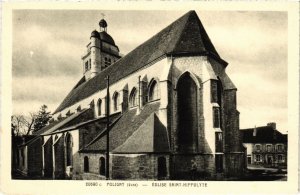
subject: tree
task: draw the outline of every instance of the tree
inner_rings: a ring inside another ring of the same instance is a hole
[[[30,135],[33,130],[33,125],[36,119],[36,116],[38,116],[34,113],[30,113],[29,116],[19,115],[13,115],[11,118],[11,124],[12,136],[16,136],[17,137],[21,135]]]
[[[22,115],[14,115],[12,116],[11,117],[11,124],[12,136],[16,136],[16,137],[21,135],[23,131],[24,125],[24,116]]]
[[[25,135],[29,135],[34,129],[33,126],[37,117],[37,114],[32,112],[28,115],[30,116],[25,118],[24,116],[25,121],[24,119],[24,124],[26,127]]]
[[[49,108],[45,105],[42,105],[36,116],[35,121],[34,119],[33,130],[35,132],[39,130],[47,125],[49,121],[52,117],[50,113],[51,112],[47,112],[47,108]]]

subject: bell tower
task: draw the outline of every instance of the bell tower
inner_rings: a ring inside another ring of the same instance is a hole
[[[121,58],[119,54],[119,49],[117,45],[115,43],[113,39],[107,32],[107,22],[103,19],[101,19],[99,23],[100,30],[99,32],[96,30],[92,31],[90,38],[90,42],[87,46],[87,50],[85,54],[82,56],[83,68],[83,73],[86,79],[87,80],[94,77],[107,67],[114,63],[119,59]]]

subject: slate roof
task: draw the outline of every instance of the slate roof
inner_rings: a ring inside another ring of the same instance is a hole
[[[56,120],[50,123],[46,126],[38,131],[34,132],[33,131],[33,135],[38,135],[47,134],[52,132],[66,125],[70,122],[75,119],[79,116],[85,112],[89,110],[90,109],[84,109],[80,112],[74,113],[71,115],[67,117],[64,117],[58,120]]]
[[[160,102],[153,102],[153,103],[146,104],[138,115],[136,114],[137,110],[136,109],[132,109],[124,113],[116,123],[112,125],[109,132],[110,140],[110,151],[115,152],[128,152],[132,153],[137,152],[153,152],[157,151],[164,152],[168,151],[168,145],[167,133],[165,128],[160,122],[155,113],[159,108]],[[81,152],[101,152],[106,150],[106,134],[102,131],[99,136],[85,147]]]
[[[33,142],[38,139],[42,136],[50,134],[60,129],[61,128],[66,128],[73,124],[71,123],[78,118],[83,114],[89,112],[87,111],[92,111],[89,109],[83,109],[82,111],[75,113],[67,117],[61,118],[60,120],[56,120],[50,123],[46,126],[38,131],[34,132],[32,136],[34,136],[35,137],[27,141],[23,144],[21,145],[27,145]]]
[[[88,110],[89,109],[83,109],[82,111],[78,112],[77,112],[62,120],[57,123],[49,128],[48,126],[47,130],[40,134],[42,135],[46,135],[51,133],[63,127],[73,120],[80,116],[80,115]]]
[[[157,59],[170,55],[209,55],[217,59],[226,64],[228,64],[222,60],[211,42],[204,28],[195,11],[190,11],[184,15],[145,42],[119,60],[115,63],[105,69],[97,75],[88,81],[82,82],[84,80],[81,80],[80,85],[77,84],[66,97],[54,112],[54,114],[76,103],[105,88],[106,86],[105,77],[109,75],[111,84],[115,83],[126,76],[129,75]]]
[[[152,113],[138,129],[121,145],[115,149],[114,148],[113,152],[118,153],[124,153],[133,152],[137,153],[148,152],[168,152],[170,151],[168,137],[166,128],[164,126],[159,120],[156,114]]]
[[[270,126],[263,126],[261,127],[256,127],[256,136],[253,136],[253,134],[254,128],[245,129],[241,129],[242,136],[243,140],[243,143],[287,143],[287,135],[282,133],[275,129],[275,130]]]

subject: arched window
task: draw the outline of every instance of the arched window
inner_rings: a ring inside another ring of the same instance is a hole
[[[159,157],[158,160],[158,165],[157,163],[158,169],[157,169],[158,171],[158,179],[161,179],[167,176],[167,172],[166,159],[165,157]]]
[[[105,175],[105,158],[104,157],[100,157],[99,162],[99,171],[100,175]]]
[[[131,107],[133,107],[137,106],[137,100],[138,96],[137,98],[137,92],[136,88],[133,88],[130,94],[129,101],[130,108]]]
[[[116,92],[113,97],[113,99],[114,111],[117,111],[119,108],[119,94],[120,93]]]
[[[154,81],[150,84],[149,88],[149,92],[148,97],[149,97],[149,101],[151,101],[159,99],[158,83],[155,81]]]
[[[197,86],[195,82],[192,78],[189,72],[182,75],[179,79],[177,85],[177,99],[178,119],[177,117],[178,122],[177,126],[178,146],[178,150],[181,152],[195,152],[197,145],[197,135],[198,122],[197,111]]]
[[[72,164],[72,159],[73,155],[72,157],[73,143],[73,139],[71,134],[69,133],[67,133],[66,140],[66,160],[67,166],[71,166]]]
[[[85,156],[84,159],[84,172],[89,172],[89,160],[87,156]]]
[[[97,104],[98,112],[98,116],[102,115],[101,114],[101,109],[102,101],[99,97]]]

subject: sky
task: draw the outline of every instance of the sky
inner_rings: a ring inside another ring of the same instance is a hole
[[[82,66],[81,57],[86,49],[92,30],[99,30],[98,21],[104,16],[108,24],[108,32],[114,39],[122,54],[126,54],[187,12],[189,10],[175,11],[119,11],[97,10],[14,10],[13,15],[13,42],[12,71],[13,81],[12,85],[13,114],[27,114],[38,110],[42,104],[46,104],[50,111],[54,111],[82,76]],[[263,126],[270,122],[276,122],[278,130],[284,133],[288,132],[287,125],[287,58],[288,24],[287,12],[268,12],[258,11],[254,12],[236,11],[196,11],[217,51],[222,58],[229,63],[225,70],[238,89],[237,94],[237,106],[240,113],[240,128],[251,128],[255,126]]]

